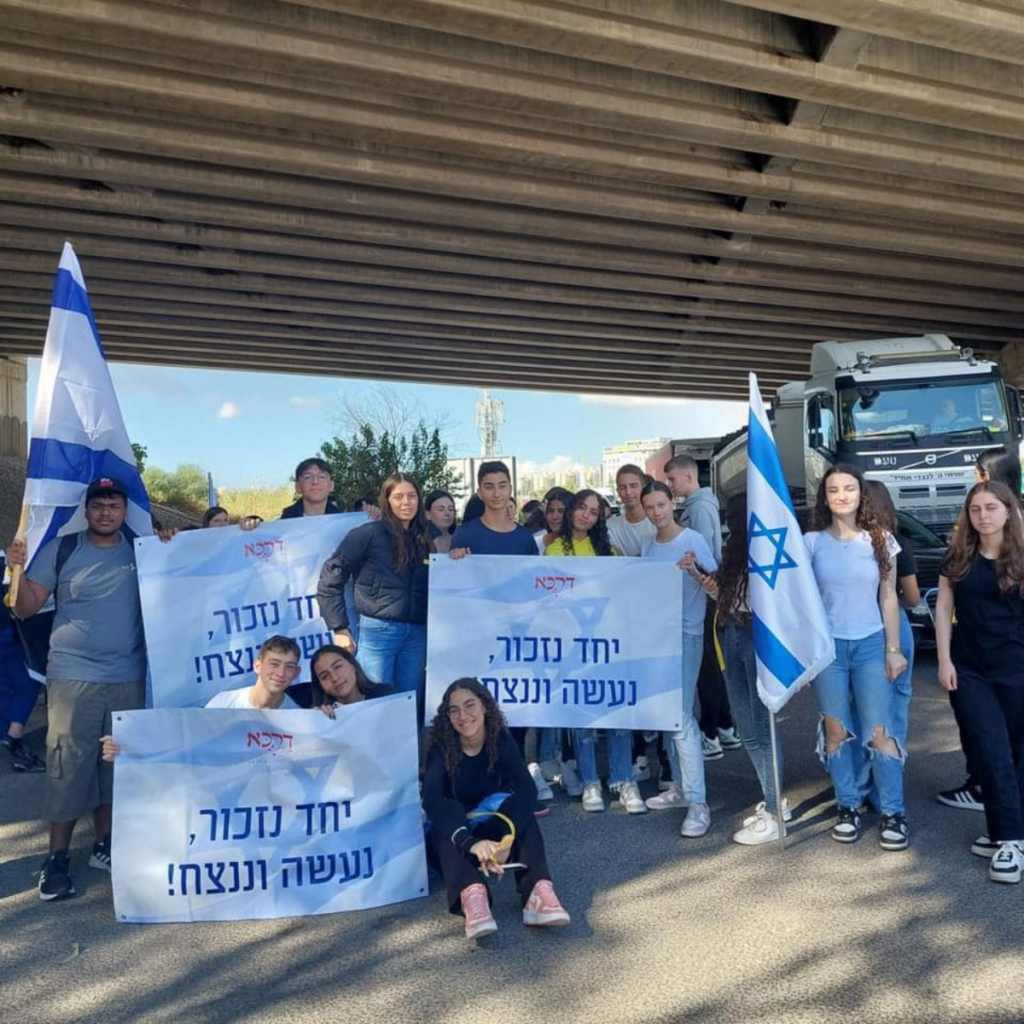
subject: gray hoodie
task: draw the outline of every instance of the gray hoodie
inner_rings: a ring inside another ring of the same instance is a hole
[[[717,563],[721,563],[722,543],[721,524],[718,499],[709,487],[702,487],[684,500],[681,512],[681,524],[701,534],[707,542]]]

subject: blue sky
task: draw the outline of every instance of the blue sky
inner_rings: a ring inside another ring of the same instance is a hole
[[[378,384],[350,379],[160,367],[112,363],[111,370],[129,436],[149,449],[149,464],[169,469],[190,461],[211,472],[218,487],[285,484],[299,459],[316,452],[323,441],[345,430],[340,410],[343,400],[371,402]],[[673,400],[496,390],[491,394],[503,401],[505,421],[500,434],[503,450],[523,461],[600,464],[602,446],[648,437],[707,437],[728,432],[745,422],[746,403]],[[396,384],[387,386],[402,400],[421,410],[429,422],[444,416],[451,456],[474,455],[480,450],[475,427],[475,405],[481,393],[475,388]],[[31,424],[39,361],[29,360],[29,420]]]

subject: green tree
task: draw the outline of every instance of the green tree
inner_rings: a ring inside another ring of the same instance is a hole
[[[140,475],[144,473],[146,466],[146,460],[148,457],[148,451],[146,447],[133,441],[131,445],[136,462],[138,471]]]
[[[143,478],[149,496],[154,501],[193,516],[200,517],[207,507],[208,493],[206,472],[198,465],[190,464],[181,464],[172,473],[155,466],[146,469]]]
[[[462,475],[449,469],[447,445],[442,441],[439,429],[429,430],[421,420],[409,435],[392,436],[388,431],[377,434],[369,424],[361,425],[347,441],[337,437],[322,444],[321,455],[332,468],[335,496],[342,508],[347,510],[358,498],[371,497],[375,499],[385,478],[396,471],[410,474],[416,479],[425,494],[435,489],[451,490],[459,484]]]

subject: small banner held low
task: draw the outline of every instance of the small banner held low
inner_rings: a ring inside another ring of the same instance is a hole
[[[624,557],[532,557],[471,555],[458,561],[446,555],[430,557],[426,717],[432,718],[446,687],[459,677],[475,677],[491,689],[510,725],[672,730],[681,726],[682,618],[682,572],[675,565]]]
[[[113,832],[113,893],[117,920],[138,923],[254,919],[317,914],[374,907],[427,895],[427,877],[418,777],[415,701],[413,695],[396,695],[338,709],[334,722],[318,711],[251,711],[220,709],[168,709],[117,712],[112,731],[122,750],[116,762]]]
[[[275,634],[290,636],[300,644],[304,680],[309,678],[307,660],[320,645],[332,642],[332,636],[321,616],[315,594],[321,568],[349,531],[369,521],[364,512],[273,521],[249,532],[230,527],[183,532],[165,544],[154,537],[136,542],[138,577],[152,683],[153,707],[203,706],[214,694],[252,682],[253,665],[262,641]]]

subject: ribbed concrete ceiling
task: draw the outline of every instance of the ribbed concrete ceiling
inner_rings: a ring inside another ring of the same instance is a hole
[[[813,342],[939,331],[985,352],[1020,340],[1024,222],[1024,16],[1007,4],[960,0],[379,0],[170,0],[0,0],[0,355],[40,353],[55,262],[65,237],[78,249],[109,358],[142,362],[561,390],[732,397],[744,395],[748,368],[770,386],[802,375]]]

